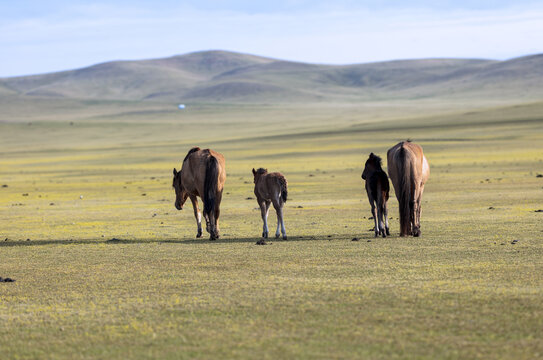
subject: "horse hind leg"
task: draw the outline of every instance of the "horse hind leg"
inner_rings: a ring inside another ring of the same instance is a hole
[[[274,207],[276,211],[277,219],[277,227],[275,236],[278,238],[280,234],[279,231],[281,228],[282,238],[287,241],[286,229],[284,224],[283,213],[283,204],[280,199],[275,201],[274,202]]]
[[[420,213],[420,205],[417,201],[414,206],[413,215],[413,231],[412,235],[415,237],[419,237],[421,235],[420,226],[420,219],[419,221]]]
[[[371,210],[374,221],[374,227],[375,237],[378,237],[379,235],[379,228],[378,211],[375,205],[375,203],[373,200],[371,203]]]
[[[267,220],[270,203],[269,201],[264,201],[260,203],[261,213],[262,218],[263,222],[263,227],[262,238],[266,239],[267,237],[268,239],[268,227]]]
[[[284,221],[283,210],[282,205],[280,210],[281,220],[281,228],[282,236],[283,240],[287,240],[286,228],[285,227]]]
[[[416,214],[416,203],[413,199],[409,204],[409,222],[407,232],[408,230],[408,235],[410,235],[414,236],[415,225],[416,217],[415,212]]]
[[[215,239],[219,239],[220,238],[219,219],[220,214],[220,210],[217,203],[217,206],[215,210],[214,219],[215,223],[214,224],[214,231]]]
[[[277,216],[277,225],[275,234],[275,238],[279,238],[280,234],[281,224],[281,220],[278,214]]]
[[[209,230],[208,231],[210,235],[210,240],[216,240],[218,237],[218,232],[216,228],[216,221],[215,216],[213,211],[208,215],[209,223],[208,228]]]
[[[385,231],[387,236],[389,236],[390,235],[388,217],[388,210],[386,200],[384,200],[383,205],[383,211],[385,226]]]
[[[420,226],[421,202],[422,195],[424,187],[424,184],[416,183],[415,182],[412,194],[413,194],[411,208],[412,235],[415,237],[419,237],[421,235]]]
[[[415,217],[414,236],[417,237],[421,235],[420,225],[421,211],[421,201],[424,188],[423,184],[418,190],[418,191],[415,204],[416,208],[415,213]]]
[[[378,216],[379,232],[380,236],[381,234],[383,238],[386,238],[385,228],[383,219],[384,215],[382,199],[378,205],[378,211],[377,209]]]

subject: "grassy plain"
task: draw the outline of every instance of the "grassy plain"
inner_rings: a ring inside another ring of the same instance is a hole
[[[0,104],[0,186],[0,239],[0,276],[16,278],[16,283],[0,283],[0,347],[3,359],[174,358],[532,358],[543,357],[543,213],[534,212],[543,208],[543,153],[543,103],[516,104],[452,100],[402,100],[359,104],[253,105],[190,104],[185,112],[176,110],[171,104],[61,100],[31,100],[4,97]],[[422,238],[398,238],[397,203],[393,195],[389,203],[392,237],[374,239],[370,213],[360,174],[369,151],[385,156],[387,148],[407,137],[423,145],[432,172],[423,199]],[[191,146],[211,147],[226,156],[228,177],[221,209],[221,240],[195,239],[196,227],[190,206],[181,212],[174,210],[171,172]],[[251,168],[260,166],[284,173],[289,181],[289,197],[284,214],[289,241],[273,240],[269,246],[254,246],[262,229],[253,190]]]

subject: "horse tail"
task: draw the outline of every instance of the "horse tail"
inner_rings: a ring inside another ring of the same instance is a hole
[[[281,198],[284,204],[287,200],[288,194],[288,184],[286,178],[283,176],[281,176],[277,178],[279,183],[281,194]]]
[[[204,208],[204,213],[209,215],[213,211],[215,210],[216,195],[218,180],[219,170],[218,161],[214,156],[210,156],[207,162],[206,167],[204,185],[204,192],[203,196]]]
[[[407,156],[407,153],[402,144],[400,148],[398,156],[399,162],[397,170],[397,174],[399,175],[399,184],[400,194],[399,199],[400,225],[402,234],[408,235],[411,221],[411,215],[412,187],[413,177],[412,170],[412,165]]]

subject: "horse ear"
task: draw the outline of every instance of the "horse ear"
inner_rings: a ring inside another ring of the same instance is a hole
[[[374,157],[374,153],[372,151],[370,154],[370,157]]]
[[[252,170],[253,175],[256,175],[256,172],[254,168]]]
[[[173,175],[176,176],[177,176],[178,173],[176,169],[174,167],[173,171]]]

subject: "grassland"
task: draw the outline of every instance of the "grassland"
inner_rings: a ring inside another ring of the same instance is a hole
[[[0,283],[0,347],[3,359],[174,358],[531,358],[543,357],[543,213],[534,212],[543,206],[543,152],[543,103],[442,100],[403,100],[346,104],[235,105],[191,104],[183,113],[170,104],[9,98],[2,98],[0,125],[0,186],[0,239],[0,276],[16,278],[16,283]],[[398,238],[396,198],[389,200],[392,237],[374,239],[369,209],[360,177],[361,168],[370,150],[384,156],[389,147],[408,136],[421,144],[431,165],[431,176],[423,197],[422,238]],[[195,239],[196,227],[191,210],[175,211],[170,171],[193,145],[213,148],[226,156],[228,176],[221,209],[221,240]],[[260,166],[283,172],[289,181],[289,197],[284,214],[289,241],[278,240],[267,246],[255,246],[262,227],[252,189],[251,168]]]

